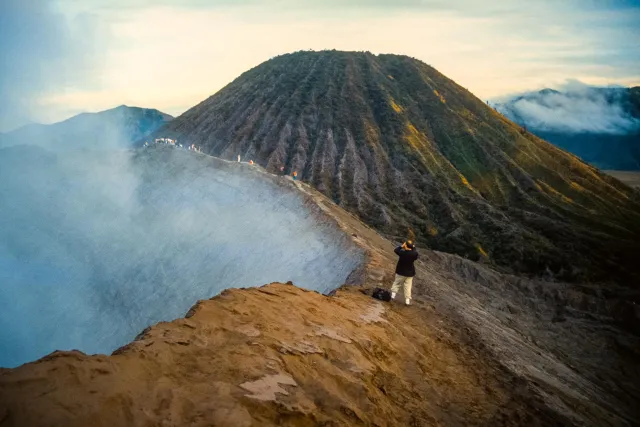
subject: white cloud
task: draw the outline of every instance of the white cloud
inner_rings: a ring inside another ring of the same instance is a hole
[[[502,112],[508,117],[533,129],[539,131],[571,133],[598,133],[623,135],[640,130],[640,120],[632,116],[625,104],[625,97],[624,92],[612,88],[607,90],[590,86],[575,80],[571,80],[559,87],[559,92],[552,91],[534,92],[516,97],[509,101],[497,105],[497,109]]]
[[[368,50],[377,53],[408,54],[426,62],[483,98],[556,84],[571,76],[595,84],[610,83],[640,84],[640,47],[629,42],[633,35],[640,37],[638,27],[629,25],[629,16],[640,18],[637,11],[582,10],[574,1],[561,4],[547,1],[513,2],[490,5],[470,0],[455,2],[405,0],[398,3],[355,0],[323,2],[264,1],[216,2],[213,6],[201,1],[179,3],[166,0],[158,3],[141,0],[129,2],[75,2],[59,0],[60,7],[70,16],[88,12],[99,14],[114,36],[103,53],[105,64],[93,78],[101,83],[94,89],[68,87],[41,97],[42,111],[51,111],[50,119],[86,109],[95,111],[124,103],[157,108],[175,115],[206,98],[248,69],[276,55],[302,49]]]

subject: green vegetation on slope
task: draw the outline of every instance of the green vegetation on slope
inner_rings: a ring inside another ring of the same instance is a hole
[[[428,65],[406,56],[345,52],[300,52],[279,56],[248,71],[220,91],[171,122],[158,133],[202,146],[207,153],[232,160],[239,154],[276,172],[283,164],[288,172],[295,170],[310,184],[390,237],[401,239],[412,228],[420,243],[524,274],[549,275],[566,280],[619,280],[631,284],[638,275],[637,260],[640,237],[640,197],[633,190],[568,153],[520,129],[463,88]]]

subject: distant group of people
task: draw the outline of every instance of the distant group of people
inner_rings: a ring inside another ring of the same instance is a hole
[[[285,167],[283,166],[281,166],[280,169],[280,175],[284,176],[285,175],[286,175],[285,171]],[[297,180],[297,171],[294,170],[291,175],[293,180]]]
[[[291,174],[292,179],[295,181],[296,181],[298,176],[297,171],[294,170]],[[280,171],[280,175],[285,176],[285,167],[283,166],[281,166],[279,170]],[[248,162],[249,165],[253,165],[255,164],[253,160],[251,158]],[[237,158],[237,162],[241,162],[241,155],[238,155]]]
[[[291,175],[293,180],[296,181],[297,179],[297,171],[293,171]],[[284,176],[285,175],[285,169],[283,165],[281,168],[280,166],[280,174]]]
[[[157,144],[160,143],[164,143],[170,145],[177,145],[177,140],[175,140],[168,138],[158,138],[153,141]]]
[[[192,144],[189,146],[185,147],[181,144],[179,144],[177,140],[172,139],[168,138],[156,138],[153,142],[153,143],[158,144],[164,144],[174,146],[179,148],[185,148],[190,151],[198,152],[202,152],[201,151],[200,147],[195,145],[196,144]],[[146,147],[150,146],[149,142],[147,140],[143,147],[147,148]]]

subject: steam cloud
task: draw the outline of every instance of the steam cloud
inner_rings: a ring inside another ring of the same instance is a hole
[[[152,148],[145,152],[115,151],[52,152],[36,146],[17,146],[0,150],[0,345],[0,366],[15,366],[43,356],[56,349],[78,349],[90,353],[108,353],[133,339],[145,326],[183,316],[198,299],[210,298],[226,288],[254,286],[275,281],[291,280],[298,285],[323,292],[340,285],[361,259],[361,252],[331,226],[317,223],[296,193],[285,190],[236,164],[232,171],[207,157],[176,149]]]
[[[589,86],[577,81],[570,81],[558,91],[547,90],[539,92],[528,93],[522,96],[515,97],[508,101],[496,104],[497,109],[511,119],[538,131],[576,133],[591,133],[621,135],[632,133],[640,130],[640,119],[632,116],[626,103],[625,89],[619,88],[598,88]]]

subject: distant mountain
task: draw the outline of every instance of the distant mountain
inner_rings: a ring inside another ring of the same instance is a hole
[[[495,104],[495,108],[509,118],[540,137],[549,141],[560,147],[577,155],[586,161],[602,169],[625,170],[640,170],[640,87],[626,88],[600,88],[574,84],[562,92],[550,89],[527,93]]]
[[[299,177],[391,238],[400,241],[415,232],[419,244],[490,263],[513,272],[557,277],[568,280],[618,280],[637,285],[640,250],[640,194],[564,151],[526,132],[432,67],[406,56],[348,52],[299,52],[277,57],[249,70],[215,94],[161,128],[154,135],[171,137],[201,146],[204,152],[228,159],[252,159],[274,173],[284,166],[287,173],[297,170]]]
[[[136,107],[123,106],[96,113],[83,113],[61,122],[48,125],[36,124],[30,124],[4,134],[0,134],[0,147],[5,147],[17,145],[35,145],[53,149],[100,148],[128,148],[136,141],[154,131],[171,120],[171,116],[154,109],[148,109]]]

